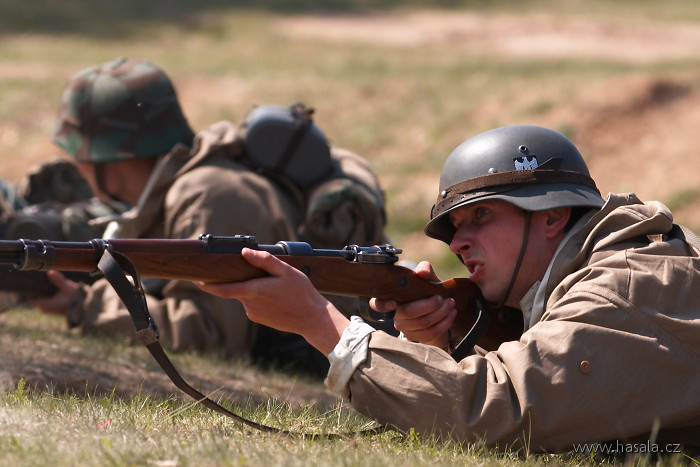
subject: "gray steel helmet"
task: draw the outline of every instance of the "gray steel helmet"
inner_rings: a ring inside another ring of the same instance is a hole
[[[477,135],[464,142],[451,153],[444,165],[440,180],[440,193],[431,213],[431,219],[424,229],[427,236],[450,243],[455,232],[447,214],[453,210],[480,200],[497,199],[508,202],[524,210],[535,211],[564,207],[601,207],[604,202],[579,151],[570,140],[558,132],[542,127],[526,125],[517,125],[493,129]]]
[[[315,110],[300,103],[295,103],[287,107],[272,105],[254,106],[247,114],[241,126],[243,134],[245,159],[254,166],[267,172],[284,176],[303,188],[308,188],[328,176],[333,169],[330,146],[322,130],[313,122],[312,115]]]
[[[163,71],[146,60],[120,58],[115,60],[87,68],[74,76],[66,87],[62,95],[58,118],[52,136],[52,141],[77,160],[87,162],[111,162],[140,157],[145,158],[158,156],[169,152],[176,143],[191,145],[194,135],[182,112],[174,89],[169,79]]]

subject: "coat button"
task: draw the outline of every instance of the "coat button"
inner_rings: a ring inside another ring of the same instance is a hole
[[[591,365],[589,361],[585,360],[581,362],[579,367],[582,374],[589,374],[591,370]]]

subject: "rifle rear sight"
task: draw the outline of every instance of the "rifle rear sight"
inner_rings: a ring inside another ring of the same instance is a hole
[[[349,261],[368,264],[394,264],[399,260],[398,255],[403,251],[388,244],[365,247],[354,245],[350,245],[338,250],[330,249],[314,249],[307,242],[291,241],[280,241],[273,245],[260,245],[257,241],[255,236],[251,235],[217,236],[209,234],[204,234],[199,237],[206,245],[206,251],[214,253],[222,253],[239,252],[244,248],[265,251],[275,255],[310,256],[327,256],[340,257]]]

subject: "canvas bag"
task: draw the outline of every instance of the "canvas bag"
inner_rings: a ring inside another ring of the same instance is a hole
[[[300,240],[308,242],[315,248],[340,248],[353,244],[365,246],[386,243],[384,229],[386,224],[385,197],[378,179],[365,159],[351,151],[331,146],[322,131],[312,120],[314,110],[301,103],[296,103],[286,107],[270,105],[252,107],[246,115],[240,127],[243,146],[241,159],[260,172],[270,177],[288,182],[297,190],[305,206],[305,219],[298,229]]]

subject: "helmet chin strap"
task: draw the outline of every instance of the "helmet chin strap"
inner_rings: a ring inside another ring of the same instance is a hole
[[[532,213],[531,211],[525,211],[525,223],[523,235],[523,240],[517,261],[516,262],[510,281],[506,290],[501,299],[493,308],[496,309],[500,309],[504,307],[506,301],[511,293],[525,254],[530,232]]]

